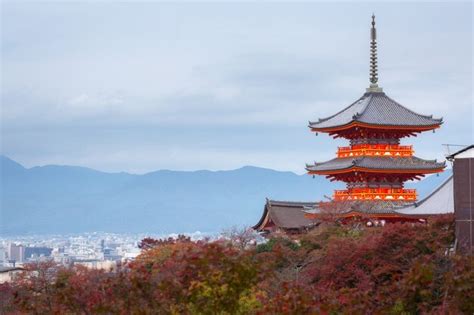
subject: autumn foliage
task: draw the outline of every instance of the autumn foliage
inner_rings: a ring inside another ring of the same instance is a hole
[[[323,224],[297,240],[280,236],[258,245],[235,233],[233,239],[227,240],[194,242],[185,237],[165,240],[144,239],[141,244],[142,253],[136,260],[113,271],[91,270],[79,267],[65,268],[50,263],[33,265],[13,282],[0,285],[0,313],[11,314],[257,314],[418,314],[428,313],[449,314],[472,314],[474,310],[474,258],[457,255],[450,250],[454,241],[452,216],[433,219],[427,224],[388,224],[384,227],[367,228],[360,224],[350,225]]]

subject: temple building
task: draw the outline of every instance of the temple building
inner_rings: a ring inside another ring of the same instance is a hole
[[[305,210],[312,209],[317,206],[317,202],[301,202],[281,201],[271,200],[267,199],[265,204],[263,213],[261,218],[257,224],[252,228],[265,235],[278,230],[290,235],[293,234],[298,234],[309,230],[317,225],[317,221],[307,217]]]
[[[344,220],[356,217],[376,222],[397,221],[420,221],[430,215],[453,212],[452,198],[436,209],[426,208],[439,198],[443,199],[452,193],[452,179],[448,179],[444,184],[422,201],[417,202],[418,197],[415,189],[405,189],[405,181],[418,180],[429,174],[441,173],[447,164],[433,160],[428,160],[417,157],[412,146],[399,143],[401,139],[415,137],[423,132],[434,131],[443,124],[442,118],[435,118],[431,115],[422,115],[411,110],[389,97],[378,84],[377,45],[377,37],[375,25],[375,16],[372,16],[372,26],[370,32],[370,84],[363,95],[353,103],[330,117],[319,119],[309,123],[310,131],[317,133],[324,133],[335,138],[342,138],[348,140],[348,146],[338,148],[335,159],[306,165],[307,174],[324,176],[332,181],[343,181],[347,189],[335,191],[330,201],[308,204],[287,202],[279,204],[277,212],[274,212],[272,202],[267,201],[262,219],[254,228],[258,231],[275,230],[281,225],[280,229],[294,228],[305,222],[300,218],[295,220],[290,213],[296,214],[296,209],[305,213],[304,217],[308,220],[308,227],[313,227],[326,210],[336,213],[338,217]],[[283,214],[285,208],[287,213]]]
[[[436,130],[442,123],[442,119],[416,113],[400,104],[385,94],[382,88],[378,86],[377,53],[377,41],[374,15],[372,18],[370,52],[370,86],[360,98],[347,107],[332,116],[308,123],[311,131],[318,133],[326,133],[334,138],[343,138],[349,140],[349,146],[338,148],[336,158],[329,161],[307,165],[306,169],[310,175],[322,175],[333,181],[342,181],[346,183],[346,190],[335,190],[331,203],[333,209],[340,212],[342,217],[367,216],[380,219],[395,220],[405,219],[406,215],[396,212],[396,209],[417,201],[416,189],[404,189],[404,183],[409,180],[418,180],[426,175],[441,172],[445,167],[445,163],[434,160],[427,160],[416,157],[412,145],[400,145],[400,139],[415,136],[422,132]]]

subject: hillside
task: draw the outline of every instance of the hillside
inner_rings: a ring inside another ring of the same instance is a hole
[[[140,175],[124,173],[106,173],[82,167],[49,165],[40,167],[26,168],[12,160],[1,156],[1,216],[0,233],[4,235],[31,233],[68,233],[98,231],[115,232],[138,232],[171,233],[200,231],[217,232],[234,225],[253,225],[258,221],[266,198],[281,200],[321,200],[324,195],[330,195],[337,184],[331,183],[322,177],[313,178],[309,176],[249,166],[229,171],[197,171],[191,172],[163,170]],[[449,174],[446,172],[438,177],[432,176],[416,184],[421,197],[438,185]]]

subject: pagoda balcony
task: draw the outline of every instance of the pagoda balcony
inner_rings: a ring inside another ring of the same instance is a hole
[[[388,201],[417,201],[417,196],[416,189],[388,188],[354,188],[346,190],[336,190],[333,197],[335,201],[351,201],[355,200],[366,201],[379,201],[383,200]]]
[[[414,152],[412,145],[406,146],[396,144],[360,144],[356,145],[344,147],[338,147],[337,156],[338,158],[353,157],[363,156],[390,157],[409,157],[413,156]]]

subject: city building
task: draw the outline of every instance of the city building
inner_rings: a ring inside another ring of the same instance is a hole
[[[123,256],[119,255],[116,249],[108,248],[104,248],[102,252],[103,256],[103,260],[112,261],[120,261],[122,257]]]
[[[8,260],[9,262],[14,264],[19,263],[23,263],[25,260],[25,247],[22,245],[17,245],[11,242],[8,246],[8,252],[7,250]]]
[[[42,257],[50,257],[53,249],[48,247],[25,247],[25,256],[26,260],[33,258]]]
[[[10,282],[14,279],[16,275],[24,271],[24,269],[20,267],[0,267],[0,283]]]
[[[6,251],[4,247],[2,246],[0,246],[0,267],[4,266],[7,262],[6,255]]]

